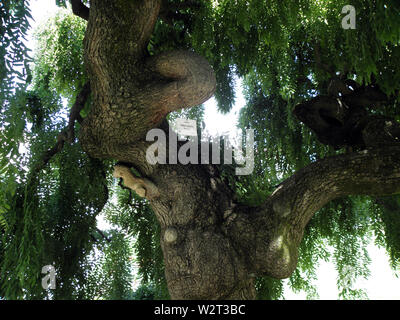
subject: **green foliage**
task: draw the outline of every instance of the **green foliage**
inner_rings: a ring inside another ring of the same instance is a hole
[[[129,298],[129,300],[154,300],[161,296],[161,293],[152,285],[142,285],[133,292]]]
[[[303,241],[300,250],[300,260],[296,277],[302,278],[304,282],[297,280],[291,283],[292,288],[296,290],[315,291],[315,288],[309,288],[309,278],[315,279],[315,274],[316,268],[320,259],[326,261],[333,259],[338,274],[337,283],[339,291],[339,298],[348,299],[354,299],[365,298],[365,294],[362,290],[353,288],[354,283],[359,277],[366,278],[369,276],[369,268],[370,260],[366,248],[370,241],[371,231],[371,222],[375,218],[372,212],[368,210],[369,202],[368,198],[358,197],[349,197],[333,201],[317,212],[307,227]],[[332,252],[327,248],[332,248]]]
[[[20,178],[25,180],[18,186],[17,191],[9,201],[9,208],[5,213],[7,226],[1,240],[3,255],[1,262],[1,268],[0,295],[9,299],[17,299],[42,298],[49,294],[54,298],[65,299],[82,298],[84,294],[85,275],[87,268],[86,258],[92,249],[93,241],[90,235],[96,224],[95,218],[102,208],[107,200],[107,189],[105,183],[106,179],[103,162],[88,158],[77,145],[69,147],[59,154],[53,166],[47,170],[46,175],[39,177],[35,173],[36,161],[36,150],[41,149],[41,142],[39,138],[31,147],[32,157],[30,163],[31,173],[25,177]],[[57,289],[49,293],[41,289],[40,272],[42,267],[51,264],[55,264],[57,275]]]
[[[29,50],[25,45],[23,41],[27,34],[29,27],[29,18],[31,18],[28,1],[3,1],[0,5],[0,36],[1,40],[0,45],[0,232],[2,236],[10,229],[11,225],[7,218],[7,212],[12,210],[13,202],[16,198],[18,185],[16,178],[20,175],[24,163],[19,151],[19,143],[24,140],[23,132],[25,127],[24,110],[20,107],[25,98],[23,93],[26,87],[26,82],[30,82],[30,70],[28,66],[30,59],[28,55]],[[32,207],[28,209],[27,220],[32,212]],[[4,252],[0,248],[0,261],[2,260]],[[22,277],[21,270],[18,269],[19,277]],[[0,243],[4,243],[4,238],[1,238]]]
[[[0,3],[0,19],[1,23],[0,32],[0,139],[0,226],[6,227],[6,222],[4,216],[5,212],[11,207],[6,200],[14,196],[16,189],[16,184],[13,178],[17,175],[20,168],[16,161],[19,157],[19,144],[23,139],[23,131],[25,127],[25,121],[23,115],[24,111],[20,106],[23,102],[25,98],[23,92],[26,86],[25,81],[30,82],[30,71],[28,65],[30,59],[28,55],[29,50],[25,45],[23,41],[30,26],[29,19],[31,18],[28,1],[14,1],[13,0]]]
[[[257,299],[262,300],[276,300],[284,298],[283,293],[283,281],[278,279],[275,279],[270,277],[264,276],[265,277],[260,277],[256,279],[256,285],[255,283],[257,294]]]
[[[32,85],[28,86],[32,79],[27,79],[5,97],[0,118],[1,137],[0,144],[0,178],[1,182],[0,191],[0,296],[9,299],[41,299],[46,298],[65,299],[84,298],[88,293],[84,290],[88,277],[88,272],[97,261],[89,258],[96,240],[93,235],[96,230],[96,217],[107,201],[107,164],[87,157],[78,144],[65,147],[41,173],[37,169],[43,160],[43,155],[56,141],[56,137],[65,125],[66,108],[61,102],[60,93],[70,101],[83,81],[82,61],[66,55],[69,49],[74,56],[82,48],[81,42],[84,28],[77,29],[72,17],[58,15],[54,23],[63,35],[61,36],[56,32],[42,32],[34,68]],[[55,291],[45,291],[41,286],[41,268],[49,263],[56,267],[57,281]],[[11,12],[22,12],[17,5],[11,3]],[[15,53],[13,56],[17,64],[22,54]],[[60,70],[65,73],[74,72],[70,78],[61,75]],[[58,57],[51,49],[66,56]],[[19,28],[15,21],[13,28]],[[71,41],[63,41],[64,37]],[[72,31],[68,32],[70,26]]]
[[[58,275],[58,286],[53,296],[65,299],[80,298],[85,293],[81,291],[85,282],[85,266],[82,262],[86,260],[87,255],[92,251],[93,239],[90,234],[94,232],[96,224],[96,217],[100,212],[107,201],[108,197],[105,168],[104,164],[100,161],[89,158],[85,155],[78,145],[73,146],[65,146],[63,151],[57,158],[53,188],[45,188],[41,191],[45,196],[43,200],[46,236],[45,241],[46,245],[45,252],[48,262],[54,261]],[[52,186],[51,181],[47,181],[46,186]],[[50,179],[49,174],[44,179]]]
[[[111,234],[111,240],[105,249],[105,259],[103,267],[108,276],[107,280],[108,283],[103,284],[102,288],[106,293],[104,298],[107,299],[117,300],[126,299],[130,293],[132,277],[131,272],[131,264],[130,260],[131,250],[129,241],[120,233]]]
[[[163,258],[159,239],[160,237],[160,228],[157,220],[147,201],[140,198],[131,191],[119,189],[116,193],[116,204],[110,203],[105,210],[105,218],[113,225],[120,228],[123,232],[131,237],[135,240],[133,246],[135,254],[137,266],[137,270],[142,285],[152,285],[156,292],[155,299],[169,298],[164,273]]]
[[[0,45],[0,111],[2,111],[1,106],[12,93],[15,87],[19,87],[23,84],[30,72],[28,67],[29,59],[29,50],[25,45],[23,41],[30,26],[29,19],[31,18],[29,7],[29,1],[23,0],[11,0],[0,3],[0,21],[1,21],[0,36],[1,40]]]
[[[241,201],[255,205],[262,202],[263,196],[255,201],[254,197],[264,190],[264,198],[276,188],[280,182],[311,162],[336,152],[320,144],[312,133],[293,119],[291,113],[291,105],[295,105],[295,99],[284,100],[280,95],[278,82],[276,78],[267,91],[263,89],[256,73],[250,73],[245,79],[245,97],[248,103],[241,111],[239,119],[239,127],[255,129],[255,169],[252,176],[245,178],[252,181],[253,187],[246,181],[244,184],[248,189],[238,189]],[[365,294],[360,290],[352,288],[358,277],[366,278],[369,274],[368,266],[370,261],[366,249],[371,232],[370,223],[374,218],[367,206],[369,203],[367,199],[351,198],[346,198],[332,202],[316,213],[306,229],[303,241],[301,245],[298,267],[289,280],[289,285],[294,292],[305,291],[309,299],[315,299],[319,296],[313,284],[316,279],[316,272],[320,259],[327,261],[332,258],[338,272],[338,278],[339,298],[350,299],[365,298]],[[309,87],[296,87],[295,96],[307,96]],[[274,292],[275,283],[265,282],[265,292]],[[333,247],[333,254],[327,251],[327,247]]]
[[[37,49],[35,53],[34,84],[37,88],[48,90],[50,87],[57,94],[72,101],[84,84],[87,80],[85,74],[83,59],[83,41],[86,22],[67,11],[58,11],[55,17],[47,21],[36,31],[35,36],[37,43]]]
[[[398,272],[400,271],[400,222],[399,218],[400,210],[400,196],[392,196],[390,197],[386,197],[380,198],[370,204],[370,208],[375,214],[376,218],[373,222],[373,229],[376,239],[376,244],[387,249],[390,259],[392,268]]]
[[[43,245],[43,237],[41,231],[42,221],[38,202],[38,198],[35,191],[37,185],[37,181],[31,181],[25,188],[19,187],[9,203],[9,208],[6,212],[5,217],[7,227],[1,234],[0,245],[1,243],[1,263],[0,270],[1,274],[0,283],[0,296],[10,299],[27,298],[42,298],[44,291],[40,288],[40,273],[36,271],[41,270],[41,249]]]

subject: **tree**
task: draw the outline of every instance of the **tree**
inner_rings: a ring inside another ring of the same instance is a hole
[[[108,235],[97,229],[95,218],[102,210],[127,233],[137,237],[140,274],[162,287],[164,271],[170,297],[176,299],[253,299],[258,297],[277,297],[282,293],[279,280],[290,277],[294,288],[308,288],[301,273],[311,274],[316,258],[328,256],[322,245],[325,238],[338,248],[335,255],[341,276],[338,282],[344,297],[358,294],[351,287],[355,276],[369,273],[360,266],[359,250],[365,235],[374,232],[389,251],[394,269],[398,267],[400,249],[397,195],[400,191],[400,132],[398,104],[400,42],[399,5],[394,1],[353,1],[357,18],[356,29],[342,29],[344,1],[242,1],[118,0],[110,2],[91,0],[89,5],[77,0],[71,0],[72,10],[77,17],[60,17],[39,36],[42,42],[33,73],[21,87],[2,91],[3,107],[1,152],[4,158],[1,178],[5,183],[1,191],[1,297],[46,297],[40,288],[37,271],[42,265],[54,263],[61,277],[59,287],[49,298],[127,297],[128,267],[125,263],[131,249],[118,229]],[[156,127],[171,136],[167,119],[170,113],[200,105],[214,94],[222,112],[228,111],[234,103],[234,76],[244,78],[247,103],[240,116],[240,127],[255,129],[255,173],[239,178],[228,165],[170,163],[173,155],[168,148],[164,150],[168,164],[151,164],[145,156],[152,142],[146,140],[147,131]],[[24,19],[3,27],[3,56],[6,63],[14,49],[17,63],[25,54],[22,45],[10,45],[6,40],[11,28],[26,32]],[[7,20],[28,16],[27,3],[10,1],[1,11]],[[30,145],[26,164],[17,161],[18,145],[22,140]],[[61,97],[67,100],[69,115],[67,123],[55,117],[64,108]],[[101,265],[93,254],[94,247],[105,248],[106,258]],[[125,190],[115,191],[110,174],[123,180]],[[114,193],[119,197],[118,206],[108,198]],[[93,272],[86,271],[97,264],[105,267]],[[8,67],[2,74],[9,75],[13,71]]]

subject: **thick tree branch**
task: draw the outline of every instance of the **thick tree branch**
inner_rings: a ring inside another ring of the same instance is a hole
[[[234,214],[226,222],[227,233],[232,235],[234,241],[241,252],[248,257],[249,269],[258,274],[265,273],[278,278],[284,278],[290,276],[296,266],[299,247],[305,227],[313,215],[328,202],[334,199],[348,195],[362,195],[379,196],[396,194],[400,193],[400,145],[373,150],[369,150],[327,158],[313,163],[299,171],[280,185],[267,200],[264,205],[256,208],[242,207],[237,207]]]
[[[85,20],[88,20],[89,18],[89,8],[83,4],[81,0],[71,0],[72,10],[74,14],[80,17]]]

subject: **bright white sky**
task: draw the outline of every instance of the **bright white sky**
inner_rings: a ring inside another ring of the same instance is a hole
[[[384,251],[371,244],[368,249],[372,262],[370,267],[371,275],[368,280],[362,280],[357,283],[356,289],[365,289],[370,299],[384,299],[388,300],[393,299],[400,300],[400,278],[396,278],[389,266],[388,257]],[[217,111],[216,105],[214,99],[211,99],[205,103],[206,110],[205,115],[206,130],[213,135],[221,135],[225,133],[230,133],[234,135],[238,112],[245,102],[240,90],[238,87],[236,104],[231,112],[227,115],[223,115]],[[318,280],[315,284],[317,286],[320,299],[329,300],[333,300],[338,299],[338,292],[336,284],[337,273],[332,263],[321,261],[317,272]],[[34,28],[36,24],[41,22],[56,11],[55,0],[31,0],[32,17],[37,21],[31,24]],[[295,294],[286,286],[285,293],[285,299],[305,299],[305,294]],[[27,43],[33,50],[33,42],[31,40],[32,29]]]

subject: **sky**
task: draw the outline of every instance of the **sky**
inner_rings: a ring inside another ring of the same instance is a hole
[[[368,280],[359,280],[356,284],[355,288],[360,289],[365,289],[370,300],[400,300],[400,278],[396,278],[390,268],[388,257],[383,249],[381,249],[372,244],[367,248],[371,259],[370,270],[371,274]],[[214,98],[212,98],[205,103],[205,122],[207,131],[212,135],[223,135],[227,133],[235,136],[236,131],[235,126],[237,121],[239,110],[245,105],[245,101],[239,86],[237,86],[236,98],[236,102],[230,113],[224,115],[218,112]],[[332,263],[321,261],[317,271],[317,275],[318,279],[315,283],[320,299],[325,300],[334,300],[338,299],[338,290],[336,285],[337,271]],[[31,23],[32,28],[29,33],[28,38],[28,47],[33,48],[32,36],[35,26],[56,12],[55,0],[31,0],[32,15],[35,21]],[[285,299],[305,299],[305,294],[301,293],[297,294],[293,293],[287,285],[285,285]]]

